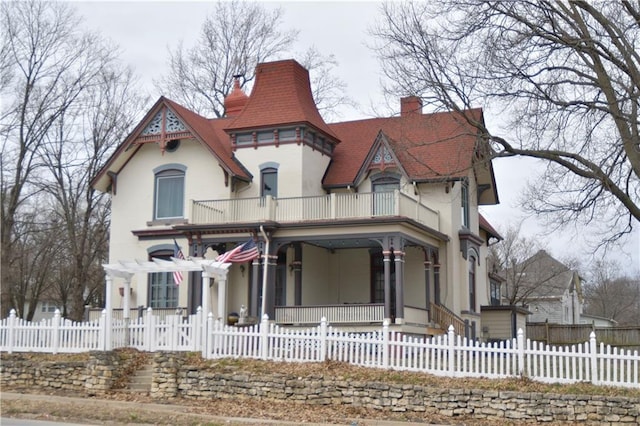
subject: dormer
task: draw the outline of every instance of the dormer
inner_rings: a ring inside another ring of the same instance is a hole
[[[268,145],[295,144],[308,146],[327,155],[332,156],[336,145],[340,142],[338,138],[324,121],[318,111],[312,95],[308,71],[293,59],[260,64],[256,69],[256,81],[251,94],[246,103],[236,117],[225,130],[230,138],[232,149],[253,148]]]

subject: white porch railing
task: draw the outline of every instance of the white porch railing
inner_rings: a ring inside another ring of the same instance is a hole
[[[191,219],[192,224],[240,223],[271,220],[284,223],[306,221],[351,219],[394,216],[412,219],[435,230],[439,230],[439,213],[405,194],[397,190],[393,192],[371,193],[333,193],[328,195],[286,198],[259,197],[255,198],[216,200],[198,200],[192,202]]]
[[[342,304],[340,305],[296,306],[281,306],[275,308],[275,322],[278,324],[295,324],[306,325],[311,324],[318,325],[323,317],[331,324],[381,323],[384,319],[384,304]]]
[[[99,322],[77,323],[61,319],[58,312],[54,319],[36,323],[27,322],[15,317],[15,313],[0,322],[0,352],[84,352],[122,346],[132,346],[144,351],[201,351],[205,358],[239,357],[281,361],[303,362],[333,360],[364,366],[398,370],[420,371],[447,377],[484,377],[488,378],[525,377],[542,382],[557,383],[591,382],[592,384],[636,388],[640,387],[640,357],[637,350],[633,351],[597,344],[595,333],[591,333],[589,341],[568,347],[552,347],[525,340],[521,329],[516,339],[489,344],[469,340],[454,333],[454,329],[450,326],[447,334],[428,338],[411,337],[393,330],[385,321],[378,331],[365,333],[351,333],[334,329],[323,318],[319,326],[306,329],[282,327],[270,322],[266,316],[259,324],[247,327],[228,326],[214,320],[210,313],[205,321],[200,312],[184,320],[179,316],[158,322],[149,309],[144,317],[126,324],[123,320],[107,325],[106,311]],[[110,334],[113,341],[106,342]]]

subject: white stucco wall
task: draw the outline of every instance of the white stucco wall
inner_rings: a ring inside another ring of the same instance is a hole
[[[330,161],[329,157],[304,145],[288,144],[277,146],[261,146],[257,149],[249,148],[238,149],[234,154],[238,159],[253,176],[254,181],[249,188],[242,192],[242,197],[260,197],[260,165],[271,162],[278,164],[278,197],[283,198],[307,195],[320,195],[325,193],[321,186],[321,181]]]
[[[427,308],[426,303],[425,271],[424,268],[424,253],[421,249],[414,247],[407,247],[405,251],[404,284],[404,301],[406,305],[418,308]],[[433,281],[431,281],[431,288],[433,285]]]
[[[148,248],[167,241],[156,241],[140,240],[132,234],[131,230],[162,229],[167,227],[163,225],[147,225],[153,218],[155,180],[153,169],[163,165],[175,163],[187,166],[185,177],[185,219],[189,217],[192,200],[221,199],[230,197],[230,188],[224,186],[224,174],[207,148],[194,140],[182,140],[179,148],[174,152],[166,152],[162,154],[157,144],[144,144],[118,174],[116,194],[112,195],[112,210],[109,253],[109,262],[138,259],[148,260]],[[137,274],[132,281],[132,292],[131,306],[147,305],[147,274]],[[188,274],[184,273],[185,280],[179,290],[181,306],[186,306]],[[114,306],[118,305],[120,297],[116,290],[123,284],[115,279],[113,287]],[[182,248],[184,255],[188,255],[187,240],[178,238],[177,242]],[[212,184],[202,184],[208,182]]]

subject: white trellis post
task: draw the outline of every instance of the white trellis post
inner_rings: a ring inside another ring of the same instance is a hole
[[[216,278],[218,289],[218,305],[217,309],[218,319],[224,324],[226,324],[227,312],[226,313],[227,297],[227,279],[226,274],[221,274],[218,276]]]
[[[106,324],[105,343],[104,348],[107,352],[112,349],[112,315],[112,280],[111,276],[107,274],[105,280],[106,280],[105,299],[106,320]]]
[[[131,277],[124,278],[123,310],[123,319],[125,330],[124,329],[125,339],[125,346],[129,348],[130,342],[130,295],[131,281]]]

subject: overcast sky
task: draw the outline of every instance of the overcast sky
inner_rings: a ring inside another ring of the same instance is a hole
[[[311,46],[315,46],[323,55],[334,54],[339,64],[335,72],[347,85],[347,93],[356,103],[358,107],[344,109],[337,121],[341,121],[371,116],[373,110],[388,111],[381,93],[380,74],[377,59],[367,46],[372,43],[367,31],[377,19],[379,4],[372,2],[299,2],[265,2],[267,8],[281,7],[284,11],[284,24],[287,29],[297,29],[301,32],[291,55],[295,59]],[[204,18],[213,8],[211,2],[169,2],[165,1],[111,2],[83,1],[74,4],[88,27],[99,32],[119,45],[122,51],[122,60],[134,69],[144,87],[151,95],[153,103],[161,94],[154,91],[153,82],[167,71],[168,48],[174,48],[181,39],[186,46],[191,46],[197,41]],[[519,198],[527,181],[535,178],[536,162],[528,159],[500,159],[493,162],[500,202],[498,206],[482,207],[482,213],[496,228],[501,229],[524,220],[523,231],[527,237],[539,236],[539,241],[559,260],[572,254],[587,266],[592,257],[586,243],[584,230],[573,229],[542,236],[542,222],[532,217],[526,219],[522,210],[518,208]],[[640,233],[637,226],[635,232],[624,241],[624,246],[611,251],[609,255],[617,261],[626,273],[631,274],[640,272]],[[497,118],[485,111],[485,119],[492,132],[505,135],[500,127]],[[395,108],[399,111],[399,99]]]

